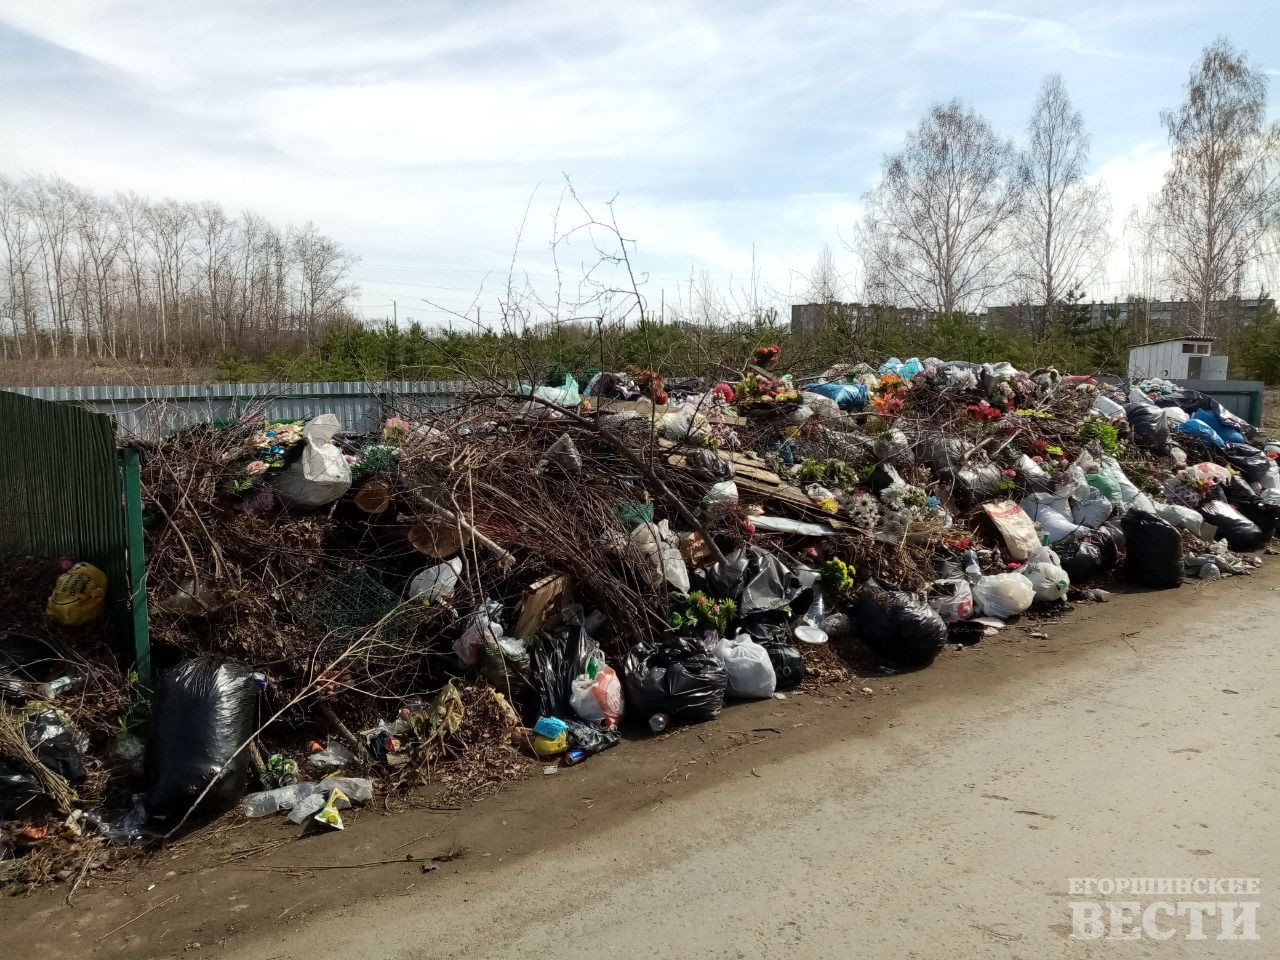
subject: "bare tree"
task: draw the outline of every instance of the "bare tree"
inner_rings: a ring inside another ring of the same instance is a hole
[[[1169,263],[1174,289],[1194,305],[1193,324],[1203,336],[1217,320],[1217,302],[1238,293],[1266,248],[1265,241],[1280,219],[1280,123],[1266,121],[1267,76],[1223,38],[1208,45],[1189,76],[1186,99],[1177,109],[1161,112],[1172,150],[1172,164],[1156,204],[1161,244]]]
[[[1110,210],[1104,187],[1086,179],[1090,142],[1080,112],[1073,107],[1059,73],[1045,77],[1028,126],[1028,141],[1022,153],[1020,174],[1026,190],[1017,220],[1018,279],[1024,297],[1032,303],[1030,331],[1039,338],[1056,320],[1059,306],[1069,295],[1076,294],[1101,271],[1110,246],[1107,230]]]
[[[328,328],[352,322],[350,300],[356,289],[348,277],[355,261],[341,246],[309,224],[301,231],[281,231],[250,211],[231,219],[217,203],[151,202],[130,193],[106,199],[57,178],[28,178],[21,182],[0,181],[0,356],[91,355],[151,361],[158,353],[179,361],[204,363],[232,348],[256,355],[296,343],[301,333],[311,342]]]
[[[959,100],[932,106],[899,153],[885,156],[880,186],[864,195],[867,210],[860,233],[869,293],[885,302],[950,313],[974,308],[1008,283],[1008,260],[1013,244],[1012,222],[1019,208],[1022,191],[1013,144],[999,137],[987,121]]]
[[[335,307],[350,297],[351,287],[346,277],[356,261],[333,241],[319,232],[309,221],[293,238],[292,247],[300,274],[300,308],[302,329],[310,345],[321,318],[330,316]]]
[[[0,241],[5,247],[6,314],[11,320],[16,354],[20,359],[23,355],[22,337],[18,333],[18,317],[21,316],[29,353],[34,359],[39,357],[38,311],[33,283],[37,250],[31,221],[29,217],[24,194],[20,186],[0,176]]]
[[[845,284],[836,266],[832,249],[829,244],[824,246],[807,278],[808,284],[807,298],[810,303],[829,305],[840,302]]]
[[[224,291],[230,296],[231,291],[224,289],[235,281],[229,264],[233,255],[234,227],[221,206],[212,202],[205,202],[198,207],[195,216],[196,229],[202,244],[204,292],[208,319],[217,324],[219,348],[225,351],[227,347],[227,307],[221,295]]]

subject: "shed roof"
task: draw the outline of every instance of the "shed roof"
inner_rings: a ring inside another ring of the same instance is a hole
[[[1214,342],[1217,338],[1204,336],[1183,336],[1163,339],[1154,341],[1150,341],[1140,344],[1134,345],[1135,347],[1146,346],[1175,342],[1193,341],[1196,342]]]

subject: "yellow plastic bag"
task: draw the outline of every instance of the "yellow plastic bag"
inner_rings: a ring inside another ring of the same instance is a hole
[[[534,734],[530,739],[533,750],[540,757],[547,758],[563,753],[567,750],[567,731],[563,731],[553,739]]]
[[[344,803],[349,805],[349,800],[346,794],[340,789],[335,787],[331,790],[326,803],[322,808],[313,818],[317,822],[334,830],[344,830],[344,824],[339,809],[339,805]]]
[[[46,617],[55,623],[69,627],[84,625],[98,619],[105,611],[108,580],[105,573],[93,565],[81,562],[59,577],[46,606]]]

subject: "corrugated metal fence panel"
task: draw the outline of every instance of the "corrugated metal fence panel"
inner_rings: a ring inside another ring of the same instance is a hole
[[[111,420],[105,416],[71,404],[48,402],[10,392],[0,392],[0,553],[48,557],[68,556],[95,564],[108,575],[111,602],[117,612],[127,610],[128,587],[121,476]]]
[[[261,405],[263,416],[272,419],[303,419],[322,413],[334,413],[350,432],[365,433],[377,428],[387,410],[445,406],[456,396],[475,391],[476,385],[466,381],[392,381],[382,382],[237,383],[9,388],[12,392],[46,400],[76,403],[112,416],[123,433],[153,440],[180,428],[212,420],[239,416],[253,405]]]

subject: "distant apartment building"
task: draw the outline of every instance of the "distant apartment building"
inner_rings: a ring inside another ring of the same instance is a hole
[[[793,337],[804,339],[816,339],[823,333],[837,325],[845,326],[849,329],[864,328],[878,320],[895,319],[907,326],[922,326],[928,318],[928,312],[915,308],[906,308],[883,305],[855,303],[812,303],[792,305],[790,326]]]
[[[1142,323],[1146,331],[1159,330],[1195,330],[1198,324],[1198,311],[1191,301],[1148,301],[1136,299],[1110,302],[1096,301],[1078,304],[1076,309],[1086,312],[1086,322],[1089,327],[1101,326],[1113,316],[1119,323],[1129,324],[1131,312],[1134,319]],[[1045,309],[1044,304],[1012,304],[990,307],[987,312],[988,324],[1008,330],[1039,328]],[[1213,302],[1211,313],[1218,325],[1227,326],[1247,325],[1253,321],[1263,300],[1256,298],[1235,298]]]

